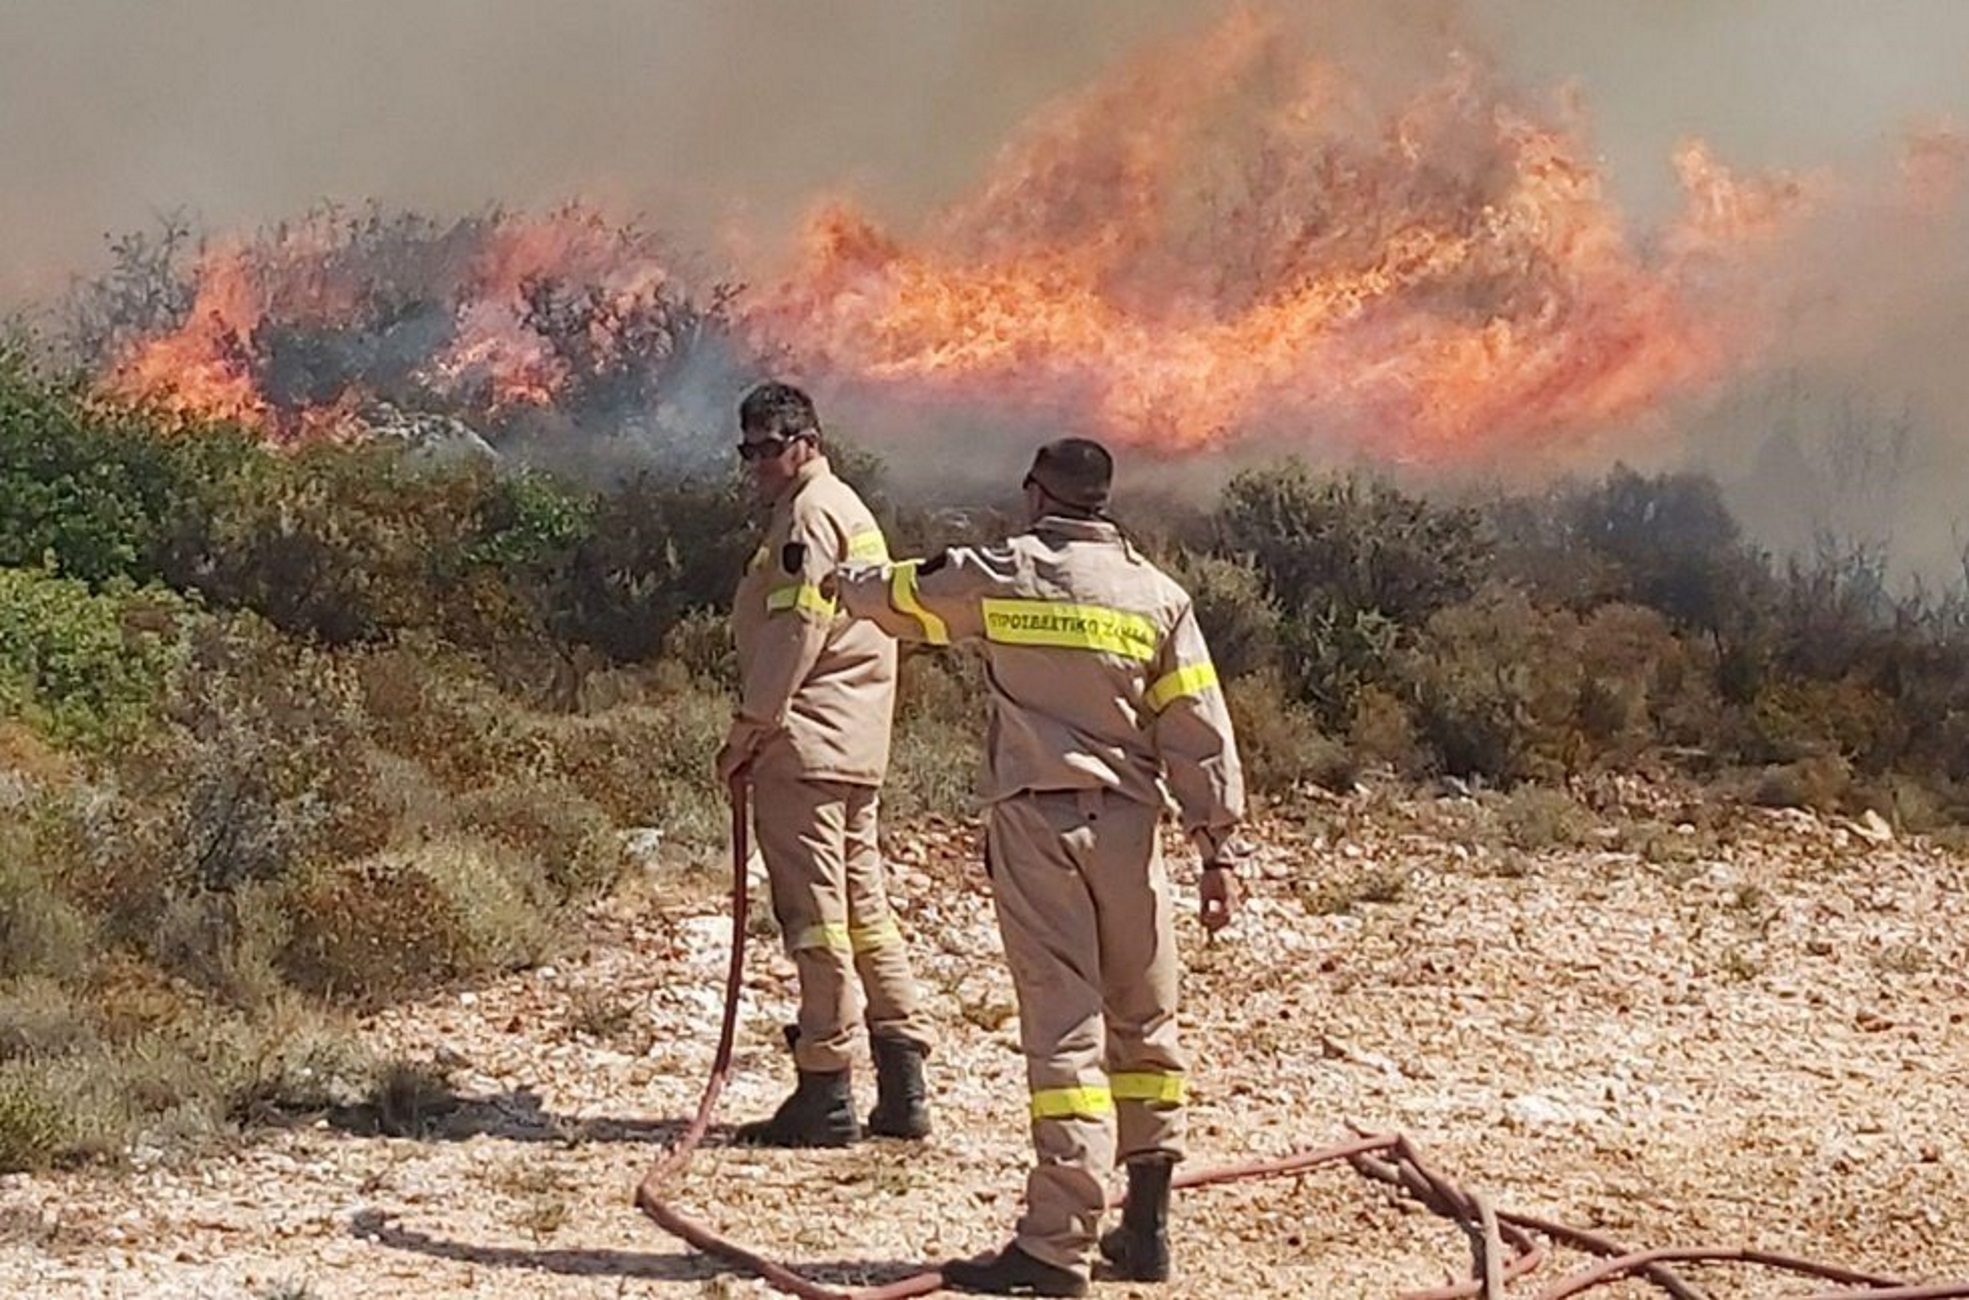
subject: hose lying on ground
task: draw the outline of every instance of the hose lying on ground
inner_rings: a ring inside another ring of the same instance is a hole
[[[1508,1285],[1532,1273],[1548,1256],[1537,1235],[1600,1259],[1555,1281],[1538,1293],[1537,1300],[1563,1300],[1630,1277],[1642,1278],[1677,1300],[1708,1300],[1707,1295],[1671,1270],[1670,1263],[1739,1263],[1824,1279],[1848,1289],[1819,1293],[1804,1300],[1969,1300],[1969,1281],[1917,1284],[1764,1251],[1726,1247],[1662,1248],[1638,1251],[1586,1230],[1497,1208],[1447,1179],[1402,1135],[1361,1133],[1352,1141],[1284,1157],[1183,1172],[1174,1179],[1175,1188],[1193,1188],[1300,1174],[1345,1161],[1360,1175],[1399,1190],[1469,1234],[1473,1252],[1472,1277],[1431,1289],[1406,1293],[1399,1300],[1503,1300]],[[711,1072],[692,1121],[673,1146],[654,1162],[635,1190],[635,1204],[660,1227],[695,1248],[746,1269],[783,1292],[809,1300],[899,1300],[940,1291],[943,1278],[933,1269],[873,1288],[845,1290],[819,1283],[720,1235],[680,1212],[670,1199],[671,1184],[682,1176],[707,1131],[729,1073],[742,981],[748,902],[749,817],[747,788],[736,780],[731,787],[733,865],[730,953],[719,1039]]]

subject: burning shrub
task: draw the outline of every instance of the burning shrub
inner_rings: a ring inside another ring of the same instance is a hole
[[[697,289],[674,274],[668,251],[653,233],[574,204],[536,217],[497,211],[446,222],[374,206],[352,211],[327,205],[242,239],[205,243],[181,220],[116,243],[111,271],[71,296],[65,352],[122,397],[247,426],[273,442],[291,443],[376,432],[408,410],[460,422],[467,439],[489,451],[479,434],[549,452],[564,466],[602,467],[612,457],[599,435],[625,434],[637,447],[686,443],[700,392],[728,408],[749,369],[732,330],[731,285]]]

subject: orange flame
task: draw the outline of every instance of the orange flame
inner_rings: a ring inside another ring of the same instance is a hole
[[[172,410],[264,428],[269,410],[250,373],[250,337],[264,315],[264,304],[247,267],[244,249],[229,246],[205,256],[198,269],[195,299],[184,324],[174,332],[143,341],[113,369],[107,386],[118,395],[137,400],[155,400]]]
[[[605,325],[655,300],[670,283],[669,274],[647,239],[609,224],[598,212],[571,206],[540,220],[506,219],[490,232],[474,260],[456,316],[455,342],[427,366],[423,377],[441,391],[456,392],[480,376],[490,384],[493,413],[518,405],[550,406],[570,378],[566,363],[528,323],[530,287],[549,281],[585,285],[597,296],[599,309],[585,332],[588,345],[605,361],[621,342]]]
[[[1074,419],[1118,440],[1180,450],[1270,431],[1363,446],[1399,460],[1444,460],[1544,444],[1567,432],[1604,427],[1725,372],[1737,337],[1698,291],[1719,253],[1739,258],[1774,237],[1802,206],[1800,189],[1786,180],[1736,181],[1694,144],[1678,158],[1690,213],[1651,262],[1628,240],[1579,139],[1512,104],[1475,61],[1452,53],[1447,75],[1391,110],[1332,64],[1305,57],[1280,27],[1240,9],[1202,44],[1153,53],[1039,122],[970,203],[955,209],[922,246],[909,246],[845,203],[830,204],[810,221],[797,268],[752,317],[764,334],[784,341],[808,371],[875,391],[993,402]]]
[[[1143,54],[1029,124],[971,196],[907,239],[844,200],[816,210],[787,270],[739,305],[758,356],[784,356],[810,380],[867,401],[972,406],[1170,451],[1205,449],[1250,436],[1422,464],[1561,453],[1735,372],[1766,342],[1765,322],[1744,286],[1821,197],[1812,185],[1784,176],[1735,176],[1694,140],[1672,159],[1686,199],[1681,217],[1650,237],[1629,234],[1571,110],[1543,113],[1517,99],[1478,59],[1445,44],[1429,77],[1397,91],[1312,52],[1286,23],[1250,7],[1235,9],[1201,40]],[[601,374],[624,358],[641,316],[681,291],[655,241],[574,206],[547,216],[461,223],[417,284],[442,326],[409,375],[472,419],[555,405],[582,371]],[[380,291],[346,231],[318,220],[204,258],[187,320],[117,359],[115,390],[249,423],[285,439],[349,426],[361,383],[297,412],[263,387],[265,327],[360,317]],[[1964,170],[1959,139],[1939,132],[1917,139],[1906,164],[1911,201],[1953,192]]]
[[[566,284],[584,297],[582,322],[571,327],[591,364],[608,365],[624,344],[617,326],[660,298],[672,280],[650,236],[611,224],[595,211],[572,206],[539,218],[506,217],[461,224],[463,256],[440,234],[407,242],[424,264],[416,268],[417,292],[436,301],[450,317],[445,341],[416,367],[415,379],[441,396],[483,395],[473,414],[494,415],[517,406],[553,404],[570,379],[569,364],[532,320],[537,294]],[[369,395],[356,376],[339,396],[294,407],[269,400],[260,377],[263,326],[357,327],[375,296],[394,292],[393,267],[360,248],[361,228],[331,210],[245,243],[230,244],[205,254],[194,269],[194,302],[179,327],[138,341],[112,362],[106,384],[114,394],[189,414],[240,421],[282,442],[358,431],[354,410]]]

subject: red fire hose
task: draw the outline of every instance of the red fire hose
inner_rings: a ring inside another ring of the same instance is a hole
[[[1540,1292],[1539,1300],[1562,1300],[1628,1277],[1641,1277],[1678,1300],[1706,1300],[1705,1294],[1668,1269],[1671,1262],[1739,1262],[1777,1269],[1861,1288],[1819,1294],[1808,1300],[1969,1300],[1969,1282],[1914,1284],[1767,1252],[1721,1247],[1676,1248],[1636,1251],[1585,1230],[1501,1210],[1444,1178],[1403,1135],[1364,1133],[1349,1142],[1284,1157],[1186,1172],[1175,1177],[1174,1187],[1191,1188],[1298,1174],[1346,1161],[1359,1175],[1404,1191],[1434,1213],[1456,1223],[1470,1236],[1474,1258],[1471,1278],[1401,1296],[1398,1300],[1504,1300],[1506,1287],[1537,1269],[1548,1254],[1533,1232],[1600,1258],[1600,1262],[1559,1279]],[[670,1200],[671,1183],[680,1178],[707,1131],[729,1073],[741,991],[748,905],[749,799],[744,782],[731,784],[733,862],[732,933],[723,1012],[714,1063],[693,1119],[676,1143],[656,1161],[637,1186],[634,1203],[660,1227],[695,1248],[748,1270],[785,1293],[807,1300],[899,1300],[940,1291],[943,1277],[933,1269],[875,1288],[844,1290],[821,1284],[718,1234],[680,1212]]]

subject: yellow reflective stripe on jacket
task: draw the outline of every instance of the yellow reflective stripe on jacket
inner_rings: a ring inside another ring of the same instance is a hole
[[[885,561],[890,557],[885,538],[879,529],[867,529],[852,534],[848,540],[845,558],[850,561],[875,562]]]
[[[782,612],[803,609],[831,617],[835,611],[835,602],[825,597],[816,584],[801,583],[775,589],[767,593],[766,602],[768,612]]]
[[[915,618],[921,627],[926,641],[931,645],[949,646],[950,640],[947,624],[939,617],[922,606],[918,596],[918,569],[921,562],[912,560],[896,565],[891,576],[891,602],[896,609]]]
[[[1055,647],[1104,652],[1144,661],[1154,658],[1160,638],[1154,623],[1140,614],[1099,606],[1039,600],[986,599],[982,602],[986,639],[1003,644]]]
[[[1114,1108],[1114,1094],[1106,1087],[1071,1087],[1034,1091],[1031,1098],[1031,1114],[1034,1119],[1083,1118],[1098,1119],[1111,1115]]]
[[[1219,683],[1219,677],[1213,663],[1206,662],[1180,668],[1162,677],[1149,687],[1145,696],[1145,703],[1150,710],[1158,713],[1179,698],[1197,695]]]
[[[849,931],[850,946],[855,953],[864,953],[902,942],[903,936],[894,917],[890,915],[879,921],[865,925],[852,927]]]
[[[1187,1095],[1185,1076],[1178,1073],[1156,1072],[1127,1072],[1111,1075],[1111,1088],[1114,1099],[1176,1105],[1184,1105]]]
[[[848,952],[852,950],[849,927],[842,923],[816,923],[793,933],[788,942],[788,949],[795,952],[808,950],[823,949],[840,952]]]

